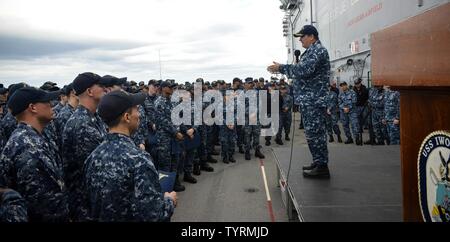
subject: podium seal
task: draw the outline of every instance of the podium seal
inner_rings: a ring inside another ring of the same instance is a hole
[[[450,222],[450,177],[449,173],[450,169],[450,132],[443,131],[432,132],[423,142],[418,157],[418,177],[419,199],[423,218],[425,222]]]

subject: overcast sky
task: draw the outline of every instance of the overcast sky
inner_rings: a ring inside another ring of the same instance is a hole
[[[54,81],[61,85],[69,83],[80,73],[89,71],[104,75],[108,74],[120,77],[127,77],[131,80],[142,81],[160,77],[159,58],[159,50],[161,54],[162,79],[174,78],[179,82],[193,81],[198,77],[203,77],[208,81],[222,79],[230,82],[234,76],[244,78],[248,76],[269,78],[270,74],[265,71],[266,67],[273,60],[286,61],[285,41],[282,35],[282,24],[283,12],[279,9],[280,1],[275,0],[77,0],[0,0],[0,83],[8,85],[14,82],[24,81],[32,85],[39,85],[46,81]]]

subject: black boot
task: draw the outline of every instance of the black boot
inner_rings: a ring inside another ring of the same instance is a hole
[[[230,155],[229,160],[231,163],[236,163],[236,161],[233,156],[231,156]]]
[[[343,143],[342,139],[340,135],[338,135],[338,143]]]
[[[332,143],[334,142],[334,138],[333,135],[329,135],[329,142]]]
[[[354,142],[352,138],[348,139],[347,140],[345,143],[346,144],[353,144]]]
[[[271,145],[271,141],[270,140],[266,140],[265,144],[266,146],[270,146]]]
[[[182,185],[181,184],[179,180],[179,176],[177,174],[173,190],[176,192],[181,192],[185,191],[185,187]]]
[[[276,144],[280,145],[284,145],[283,140],[282,142],[281,138],[278,138],[275,140]]]
[[[201,175],[201,169],[199,164],[195,165],[194,164],[193,174],[197,176]]]
[[[257,148],[255,152],[255,156],[261,159],[265,159],[265,157],[262,153],[260,149],[261,148]]]
[[[250,151],[246,151],[245,154],[245,159],[247,160],[251,160],[251,156]]]
[[[214,172],[214,168],[209,165],[210,164],[204,163],[200,165],[200,169],[203,171],[210,172]]]
[[[312,165],[306,166],[303,167],[303,171],[310,170],[312,170],[318,165],[315,163],[310,164]]]
[[[290,135],[285,135],[285,139],[286,141],[290,141],[291,140],[289,136]]]
[[[305,178],[322,179],[329,179],[330,177],[330,173],[327,165],[319,165],[317,166],[311,170],[309,170],[303,171],[303,175]]]
[[[244,154],[245,152],[242,146],[239,146],[239,153]]]
[[[216,156],[220,155],[220,153],[214,149],[213,149],[211,153],[211,155]]]
[[[207,162],[210,163],[216,163],[219,162],[215,159],[211,157],[213,156],[208,156],[207,158]]]
[[[385,145],[384,141],[379,141],[375,144],[379,146],[384,146]]]
[[[228,158],[227,157],[223,157],[223,163],[228,164],[229,164]]]
[[[185,173],[184,176],[183,181],[193,184],[196,184],[197,182],[197,180],[189,173]]]
[[[358,146],[362,146],[362,139],[361,141],[359,134],[356,138],[356,145]]]

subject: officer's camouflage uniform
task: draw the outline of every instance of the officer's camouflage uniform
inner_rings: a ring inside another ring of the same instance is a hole
[[[293,90],[295,99],[295,103],[299,103],[304,123],[306,139],[313,158],[313,162],[319,164],[328,164],[328,153],[326,131],[326,99],[328,92],[328,84],[330,80],[330,65],[328,52],[322,45],[320,41],[317,41],[310,46],[302,56],[299,64],[293,65],[281,65],[280,72],[287,75],[294,80]]]

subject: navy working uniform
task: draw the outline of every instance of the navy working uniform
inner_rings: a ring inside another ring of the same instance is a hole
[[[17,126],[17,121],[13,115],[8,111],[1,121],[2,133],[3,137],[4,135],[5,143],[9,139],[16,128]]]
[[[338,119],[339,121],[338,115],[339,111],[338,102],[338,94],[334,91],[330,91],[328,95],[328,111],[331,113],[327,115],[327,128],[328,134],[330,137],[330,141],[335,139],[331,139],[333,136],[333,130],[335,135],[337,135],[339,140],[340,140],[341,131],[338,125]]]
[[[385,90],[385,105],[384,109],[385,113],[385,120],[387,125],[387,129],[389,137],[390,143],[392,145],[399,145],[400,143],[400,129],[398,124],[394,124],[394,120],[400,120],[400,93],[396,91],[391,90],[387,90],[386,92]]]
[[[17,192],[13,190],[8,190],[1,194],[0,199],[0,222],[16,223],[23,222],[28,222],[28,219],[26,203],[22,196]]]
[[[226,163],[232,162],[233,163],[237,161],[234,158],[235,149],[236,143],[236,123],[237,125],[236,118],[236,102],[233,102],[230,100],[236,98],[231,95],[226,96],[224,103],[223,118],[224,122],[219,128],[219,134],[221,145],[221,150],[222,148],[221,154],[223,162]],[[231,117],[227,117],[227,112],[233,112],[228,114]],[[229,101],[227,101],[227,97]]]
[[[107,133],[106,126],[100,118],[97,113],[92,114],[86,107],[79,105],[73,114],[67,122],[64,129],[62,138],[63,148],[64,174],[65,180],[69,194],[69,206],[71,214],[71,218],[75,219],[83,217],[83,211],[80,205],[80,200],[83,192],[81,187],[82,179],[82,170],[85,160],[98,145],[103,142],[103,140]]]
[[[360,130],[358,117],[358,113],[356,108],[357,98],[356,93],[352,90],[348,89],[348,90],[339,94],[339,105],[341,120],[344,130],[344,132],[347,138],[347,143],[353,143],[352,133],[350,131],[350,122],[353,131],[353,135],[357,140],[359,138]],[[344,108],[349,108],[349,113],[344,113]]]
[[[174,172],[178,170],[178,160],[175,156],[172,151],[172,141],[174,141],[177,133],[180,132],[179,126],[173,125],[171,118],[171,113],[174,107],[171,101],[171,97],[165,97],[161,95],[157,99],[155,103],[155,108],[157,112],[156,119],[156,134],[158,142],[157,153],[158,151],[158,162],[156,166],[158,170],[169,172]]]
[[[386,125],[381,121],[384,119],[384,89],[380,88],[371,88],[369,91],[369,104],[371,108],[372,123],[374,131],[376,138],[377,144],[384,144],[384,141],[389,139],[387,133]]]
[[[282,135],[282,131],[284,128],[285,134],[285,139],[289,141],[289,137],[292,120],[293,99],[290,95],[286,93],[286,94],[282,95],[282,105],[280,111],[280,124],[276,138],[278,139],[276,140],[281,140]]]
[[[306,139],[313,158],[313,163],[322,167],[326,167],[329,161],[328,156],[328,152],[326,132],[326,112],[327,104],[326,100],[328,92],[328,85],[330,78],[330,65],[328,52],[318,39],[315,43],[310,46],[302,56],[299,64],[293,65],[280,65],[280,73],[287,75],[290,79],[295,79],[293,84],[295,103],[299,103],[304,124]]]
[[[85,176],[84,174],[85,183],[88,218],[95,221],[108,222],[144,222],[169,221],[174,211],[174,202],[169,198],[164,198],[159,181],[159,175],[152,162],[151,156],[146,152],[139,149],[130,137],[121,134],[111,133],[106,136],[105,142],[95,149],[86,161]]]
[[[144,108],[146,115],[148,130],[147,137],[148,139],[146,149],[151,155],[154,160],[157,159],[156,146],[157,142],[156,141],[156,135],[155,130],[153,130],[154,124],[155,126],[156,120],[157,112],[155,108],[155,102],[158,96],[156,95],[148,95],[144,103]]]
[[[0,171],[0,186],[4,186],[9,187],[19,192],[25,199],[28,210],[28,214],[30,221],[40,221],[61,222],[68,221],[68,211],[67,197],[65,185],[63,178],[63,172],[61,159],[56,149],[50,146],[43,136],[36,131],[33,127],[24,123],[19,123],[5,147],[1,156]]]
[[[65,125],[76,109],[69,104],[67,104],[62,108],[56,117],[53,121],[56,131],[58,142],[58,143],[61,147],[60,146],[60,150],[62,150],[62,136],[64,129]]]
[[[135,143],[137,146],[146,144],[146,140],[149,134],[149,130],[147,116],[144,106],[145,105],[138,105],[138,110],[140,118],[139,126],[137,131],[132,135],[132,138]]]
[[[251,90],[246,90],[246,93],[250,91],[255,93],[255,97],[257,101],[255,104],[256,111],[257,112],[253,113],[252,106],[249,99],[245,98],[245,115],[246,121],[243,129],[244,134],[244,138],[245,160],[251,160],[250,151],[253,148],[255,151],[255,156],[262,159],[266,158],[261,152],[260,138],[261,134],[261,127],[260,123],[258,119],[259,111],[259,99],[258,90],[254,89],[249,89]],[[245,83],[252,83],[252,78],[247,78]],[[250,121],[254,120],[252,119],[256,119],[256,124]]]
[[[58,115],[61,110],[64,106],[67,106],[60,103],[62,102],[58,102],[58,103],[57,105],[53,107],[53,111],[56,117],[56,115]]]

